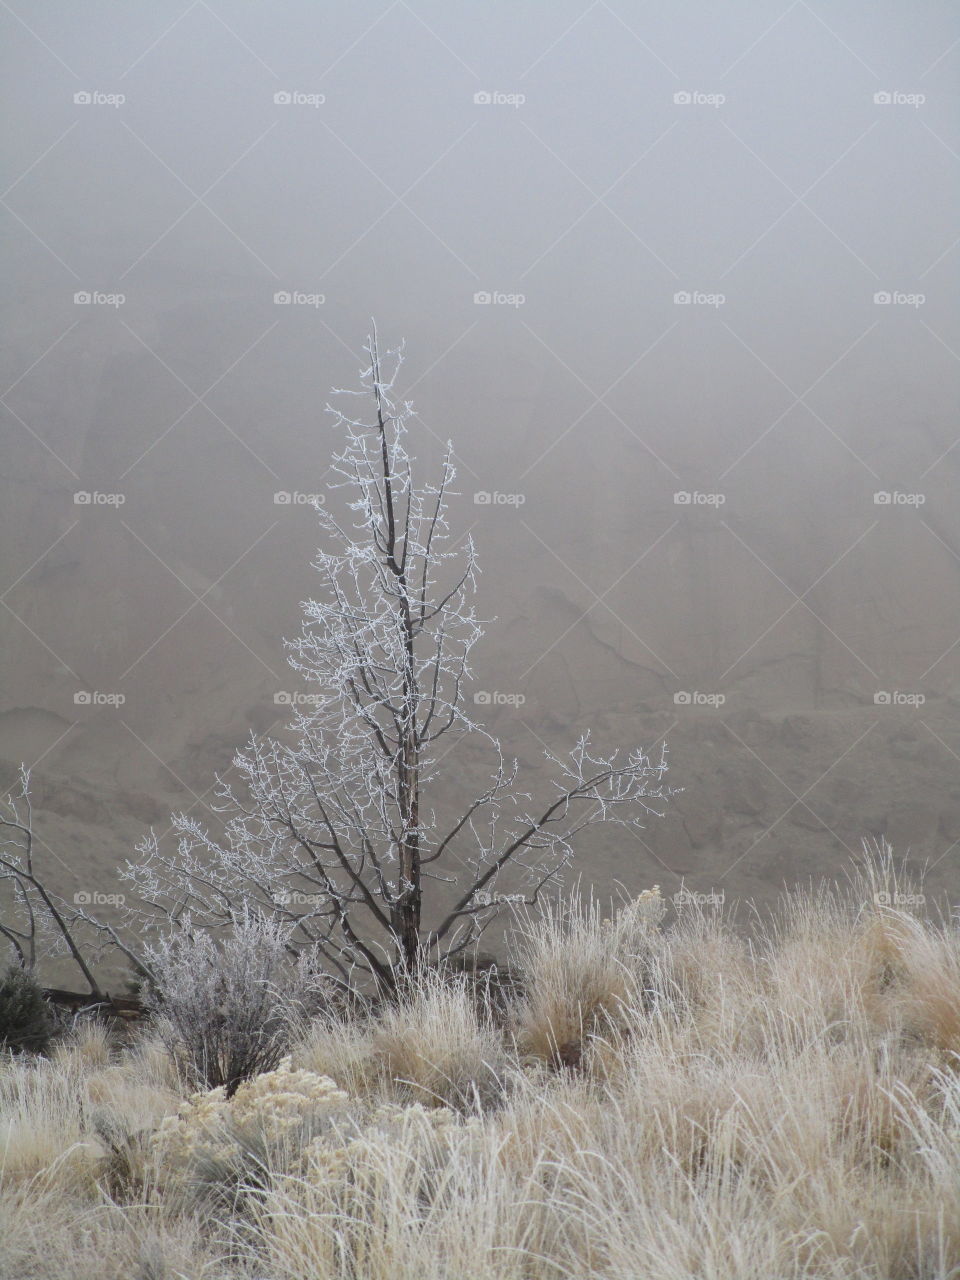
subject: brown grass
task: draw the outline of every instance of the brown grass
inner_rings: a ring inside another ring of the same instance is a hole
[[[688,909],[668,928],[628,905],[606,922],[597,904],[575,900],[522,923],[518,960],[526,984],[505,1025],[483,1015],[466,985],[433,975],[405,1000],[373,1017],[314,1024],[294,1052],[294,1067],[332,1077],[350,1096],[349,1108],[308,1146],[290,1142],[247,1171],[252,1183],[217,1198],[173,1196],[149,1136],[183,1101],[184,1089],[163,1050],[149,1040],[121,1051],[92,1031],[60,1046],[49,1061],[7,1057],[0,1065],[0,1274],[7,1280],[255,1280],[574,1280],[589,1276],[607,1280],[957,1280],[960,1275],[960,940],[956,921],[937,922],[876,896],[900,893],[890,861],[874,858],[844,886],[789,896],[776,919],[747,943],[717,914]]]

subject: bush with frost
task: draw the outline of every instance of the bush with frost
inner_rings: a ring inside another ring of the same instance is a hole
[[[289,1046],[292,1032],[302,1017],[325,1003],[325,980],[311,971],[304,955],[294,963],[288,953],[289,926],[263,916],[244,913],[235,923],[232,933],[218,942],[209,931],[185,928],[158,941],[149,957],[154,978],[146,1000],[162,1042],[193,1083],[209,1090],[223,1086],[226,1098],[232,1096],[244,1080],[275,1069]]]

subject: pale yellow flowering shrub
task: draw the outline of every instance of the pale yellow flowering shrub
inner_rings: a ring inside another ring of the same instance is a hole
[[[228,1109],[224,1086],[212,1090],[193,1094],[182,1107],[180,1113],[165,1117],[150,1139],[150,1147],[162,1165],[172,1168],[185,1168],[197,1160],[224,1155],[229,1145],[226,1128]]]
[[[642,891],[638,896],[625,904],[616,914],[613,920],[605,922],[605,926],[613,931],[618,947],[628,950],[638,942],[647,938],[650,932],[659,925],[667,911],[667,905],[662,896],[660,886],[655,884],[652,889]]]
[[[331,1078],[305,1070],[293,1070],[289,1054],[276,1068],[241,1084],[231,1100],[226,1098],[224,1086],[192,1095],[178,1115],[166,1117],[153,1136],[151,1145],[161,1164],[171,1170],[186,1170],[202,1160],[226,1161],[239,1156],[245,1145],[272,1148],[282,1146],[288,1138],[307,1133],[333,1115],[345,1110],[351,1099]]]
[[[330,1077],[302,1069],[293,1070],[291,1055],[282,1059],[275,1070],[257,1076],[240,1085],[230,1103],[230,1119],[237,1126],[259,1125],[268,1137],[281,1138],[292,1129],[300,1127],[304,1122],[344,1110],[350,1098]]]
[[[271,1163],[312,1172],[311,1177],[336,1181],[374,1146],[401,1147],[430,1163],[433,1158],[440,1159],[452,1140],[483,1131],[479,1118],[464,1119],[451,1108],[387,1103],[365,1112],[329,1077],[309,1071],[293,1069],[289,1055],[273,1071],[261,1074],[240,1086],[231,1100],[226,1098],[223,1086],[191,1096],[178,1114],[166,1117],[152,1136],[151,1147],[161,1166],[176,1177],[205,1162],[232,1163],[251,1147],[272,1155]]]

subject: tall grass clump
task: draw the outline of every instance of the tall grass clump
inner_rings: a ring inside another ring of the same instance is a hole
[[[567,901],[546,903],[538,915],[523,917],[518,965],[523,977],[524,996],[518,1012],[518,1041],[529,1056],[559,1067],[578,1067],[591,1038],[624,1025],[632,1011],[645,1006],[656,948],[656,928],[666,909],[657,887],[620,907],[611,918],[604,918],[599,902],[574,893]]]

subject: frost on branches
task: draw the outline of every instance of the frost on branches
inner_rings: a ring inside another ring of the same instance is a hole
[[[343,982],[353,986],[361,971],[387,990],[426,959],[439,960],[471,946],[506,900],[533,901],[573,858],[575,835],[589,824],[607,821],[635,827],[672,793],[663,784],[665,749],[653,761],[640,749],[603,756],[585,734],[563,758],[546,753],[554,774],[551,792],[536,807],[516,786],[516,762],[507,762],[496,739],[469,718],[463,701],[471,651],[483,632],[473,608],[477,569],[473,540],[452,541],[446,513],[455,475],[449,443],[435,483],[416,482],[407,440],[414,409],[395,394],[403,349],[380,352],[374,331],[358,390],[336,392],[341,408],[328,407],[343,443],[333,459],[331,490],[345,496],[344,515],[336,517],[330,504],[315,504],[325,540],[313,564],[320,580],[315,597],[304,602],[300,635],[286,643],[292,668],[312,687],[309,709],[296,712],[284,740],[253,737],[233,761],[241,786],[218,780],[216,809],[224,818],[216,831],[185,815],[175,815],[178,851],[165,853],[151,835],[126,873],[151,911],[170,921],[204,927],[229,926],[242,909],[265,910],[293,924],[295,944],[314,949]],[[492,762],[489,783],[458,813],[441,815],[435,807],[444,757],[466,735],[487,740]],[[429,885],[440,881],[457,885],[446,915],[431,910]],[[498,878],[508,865],[523,894],[499,893]]]

